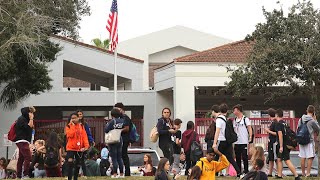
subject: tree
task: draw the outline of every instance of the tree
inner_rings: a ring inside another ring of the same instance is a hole
[[[50,82],[51,80],[48,74],[48,65],[56,59],[56,55],[61,49],[59,45],[50,41],[50,35],[53,34],[63,35],[77,40],[78,34],[79,22],[82,15],[88,15],[90,11],[86,0],[69,1],[63,0],[27,0],[23,1],[17,0],[0,0],[0,88],[1,92],[0,101],[7,108],[14,108],[18,102],[26,98],[32,94],[36,95],[51,88]]]
[[[98,47],[104,49],[109,49],[109,39],[106,39],[102,41],[101,39],[97,38],[93,39],[92,40],[92,41],[96,47]]]
[[[235,96],[247,95],[255,91],[265,92],[266,101],[273,100],[278,97],[300,94],[308,95],[315,106],[318,113],[320,112],[320,32],[320,14],[319,10],[315,10],[312,3],[308,1],[302,1],[291,7],[287,15],[285,15],[282,9],[268,12],[263,8],[263,13],[267,22],[257,24],[256,30],[245,38],[249,41],[253,41],[253,49],[247,60],[247,64],[241,66],[230,75],[231,80],[227,85],[227,89],[233,91]],[[275,88],[271,91],[264,91],[272,86],[279,86],[282,88]]]
[[[248,35],[246,39],[254,42],[252,53],[248,57],[247,64],[234,71],[230,77],[231,79],[226,88],[234,93],[235,96],[239,96],[249,94],[255,91],[260,90],[259,92],[267,92],[265,95],[267,101],[272,100],[280,96],[287,96],[301,94],[308,96],[315,106],[319,118],[320,106],[320,31],[320,11],[315,9],[310,1],[302,1],[291,7],[288,14],[286,16],[282,9],[268,12],[263,8],[263,13],[266,19],[266,23],[260,23],[256,26],[256,30],[250,35]],[[263,91],[267,88],[273,86],[279,86],[282,88],[273,88],[273,91]],[[318,162],[319,162],[318,169],[320,166],[320,155]],[[320,168],[317,175],[320,176]],[[320,152],[319,145],[318,152]]]

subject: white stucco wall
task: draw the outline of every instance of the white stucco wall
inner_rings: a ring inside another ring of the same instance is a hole
[[[149,63],[170,63],[173,59],[187,55],[189,55],[193,53],[198,52],[184,47],[178,46],[176,47],[175,47],[165,50],[149,55]]]

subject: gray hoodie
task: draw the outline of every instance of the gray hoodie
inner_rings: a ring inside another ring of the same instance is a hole
[[[310,140],[313,141],[314,137],[314,132],[318,132],[320,131],[320,127],[317,121],[313,119],[313,117],[309,115],[303,115],[299,121],[298,123],[298,127],[302,126],[301,125],[301,119],[303,123],[307,122],[307,127],[310,134]]]

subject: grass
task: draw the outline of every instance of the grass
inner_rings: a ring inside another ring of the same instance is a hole
[[[154,180],[154,177],[143,177],[133,176],[135,177],[130,177],[124,179],[133,180]],[[108,179],[112,179],[109,177],[88,177],[87,180],[99,180],[99,179],[103,180]],[[237,178],[233,177],[217,177],[216,180],[234,180]],[[309,179],[316,180],[320,180],[320,177],[316,177],[312,178],[301,178],[306,180],[308,179],[309,180]],[[295,178],[291,177],[288,177],[284,178],[284,180],[292,180]],[[184,180],[188,179],[185,177],[187,176],[183,176],[179,179]],[[48,180],[53,179],[51,178],[40,178],[43,180]],[[66,180],[63,178],[54,178],[56,180]],[[86,180],[83,178],[79,178],[79,180]],[[273,178],[269,178],[270,180],[275,179]]]

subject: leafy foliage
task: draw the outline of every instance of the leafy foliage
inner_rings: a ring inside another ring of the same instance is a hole
[[[23,1],[17,0],[0,0],[0,86],[1,92],[0,101],[6,108],[14,108],[17,103],[32,94],[36,95],[51,88],[48,65],[56,59],[56,55],[61,49],[58,44],[55,44],[49,40],[51,34],[57,34],[67,36],[74,39],[78,38],[78,29],[81,16],[89,14],[90,9],[87,4],[86,0],[78,0],[74,1],[64,0],[27,0]]]
[[[282,9],[276,9],[269,13],[263,8],[263,13],[266,19],[266,23],[260,23],[256,26],[256,30],[245,38],[249,41],[254,41],[253,49],[252,53],[248,56],[247,64],[234,71],[231,76],[231,81],[227,85],[227,89],[232,90],[236,96],[246,95],[258,90],[260,92],[271,86],[278,86],[282,88],[276,88],[272,91],[266,91],[267,101],[281,96],[295,95],[301,93],[309,95],[319,112],[320,96],[320,19],[320,14],[319,10],[315,10],[312,3],[308,1],[302,1],[291,7],[288,14],[286,16]]]
[[[97,38],[93,39],[92,40],[92,41],[96,47],[98,47],[104,49],[109,49],[109,39],[106,39],[102,41],[101,39]]]

